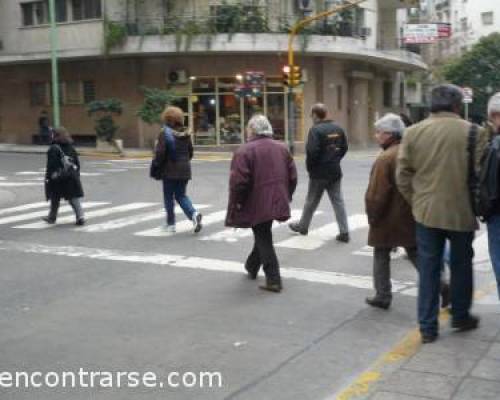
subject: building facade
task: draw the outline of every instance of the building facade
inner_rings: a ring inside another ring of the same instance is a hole
[[[426,59],[433,64],[437,64],[451,57],[459,56],[469,49],[483,37],[495,32],[500,31],[500,2],[488,0],[427,0],[426,7],[427,18],[429,22],[442,22],[451,24],[452,30],[452,37],[448,40],[443,40],[429,47]]]
[[[60,74],[61,122],[75,136],[93,134],[93,122],[87,115],[86,104],[95,99],[118,98],[124,103],[124,114],[116,119],[126,146],[149,147],[153,142],[159,128],[139,121],[136,113],[144,100],[143,88],[164,89],[175,95],[175,103],[183,109],[197,145],[216,146],[238,144],[245,140],[244,126],[254,112],[263,112],[270,118],[278,139],[287,140],[290,133],[287,103],[289,95],[282,78],[282,67],[287,64],[288,29],[295,21],[343,2],[338,0],[256,0],[250,1],[170,0],[56,0]],[[326,102],[334,119],[347,128],[352,144],[364,146],[372,142],[372,122],[385,111],[404,111],[403,73],[427,68],[420,56],[401,48],[397,20],[398,10],[413,7],[419,2],[414,0],[367,0],[357,9],[317,22],[300,35],[295,44],[298,64],[303,68],[303,84],[294,91],[295,139],[302,142],[310,124],[308,111],[315,102]],[[45,110],[51,113],[49,17],[47,0],[13,0],[0,2],[0,142],[30,143],[37,130],[38,115]],[[241,77],[248,71],[263,72],[266,82],[249,96],[236,96]]]

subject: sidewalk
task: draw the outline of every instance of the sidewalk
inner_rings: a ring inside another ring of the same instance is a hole
[[[384,355],[369,369],[362,374],[348,387],[335,395],[331,400],[423,400],[427,399],[474,400],[500,400],[500,311],[495,283],[476,294],[476,300],[481,299],[481,305],[477,305],[474,312],[481,317],[480,329],[474,331],[461,333],[453,332],[449,326],[449,316],[447,312],[442,312],[440,320],[440,338],[434,344],[421,345],[420,334],[416,329],[407,334],[400,343]]]

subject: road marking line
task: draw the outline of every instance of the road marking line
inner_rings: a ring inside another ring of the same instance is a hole
[[[8,208],[0,209],[0,216],[3,215],[16,212],[23,211],[45,207],[47,206],[47,202],[37,202],[33,203],[30,203],[18,206]]]
[[[253,236],[253,233],[251,229],[243,229],[227,228],[223,230],[207,236],[200,237],[199,241],[200,240],[205,241],[215,241],[220,242],[233,243],[237,242],[241,239],[246,238]],[[302,210],[297,209],[291,210],[291,220],[295,220],[301,217]],[[277,229],[289,225],[286,223],[273,223],[273,229]],[[318,215],[323,213],[322,211],[318,211],[315,215]]]
[[[98,224],[89,225],[83,228],[74,228],[80,232],[95,233],[107,232],[109,231],[141,223],[159,219],[165,219],[165,213],[164,209],[159,209],[159,210],[152,212],[140,214],[134,216],[130,216],[109,221]],[[204,209],[210,207],[209,205],[198,204],[194,207],[199,210]],[[182,210],[177,209],[175,214],[181,214]]]
[[[177,268],[244,274],[244,268],[242,262],[168,254],[140,252],[70,246],[53,246],[0,240],[0,251],[13,251],[21,253],[50,255],[91,259],[95,260],[123,262],[166,266]],[[372,276],[362,276],[345,274],[336,272],[297,268],[284,267],[280,269],[282,277],[298,280],[335,286],[347,286],[359,289],[372,289]],[[393,281],[393,291],[399,292],[416,284],[413,282]]]
[[[80,176],[85,177],[90,177],[101,176],[105,174],[98,172],[80,172]]]
[[[0,182],[0,187],[23,187],[36,186],[40,187],[42,186],[40,182],[2,182],[4,181]]]
[[[25,176],[38,175],[42,175],[45,173],[42,171],[22,171],[20,172],[16,172],[15,175],[20,176]]]
[[[99,217],[103,217],[107,216],[111,214],[124,212],[158,205],[156,203],[133,203],[129,204],[107,208],[102,209],[85,213],[85,220]],[[49,229],[54,228],[57,224],[49,225],[44,222],[36,222],[29,224],[14,226],[14,228],[21,229]],[[65,224],[74,222],[74,216],[71,215],[56,219],[58,224]]]
[[[308,236],[300,236],[298,235],[277,243],[276,246],[279,247],[306,250],[314,250],[320,248],[329,241],[334,240],[336,236],[339,232],[337,223],[332,223],[311,231],[310,230]],[[356,214],[348,217],[348,221],[350,232],[365,228],[368,226],[367,216],[363,214]]]
[[[352,253],[353,255],[369,257],[373,257],[373,247],[369,246],[365,246],[360,249]],[[390,255],[391,259],[392,260],[396,260],[402,258],[406,255],[405,251],[402,248],[398,247],[395,251],[391,251]]]
[[[17,215],[6,217],[0,219],[0,225],[4,224],[8,224],[23,221],[39,218],[48,215],[48,205],[46,210]],[[97,207],[103,205],[110,204],[103,202],[87,202],[83,204],[84,209],[88,209]],[[66,213],[73,210],[69,205],[65,205],[59,208],[59,213]],[[41,225],[46,226],[48,225],[44,222],[40,222]]]
[[[151,229],[134,233],[134,235],[138,236],[155,237],[168,237],[175,236],[175,234],[165,231],[165,226],[162,226]],[[221,222],[225,220],[226,215],[226,211],[225,210],[221,211],[215,212],[214,213],[203,216],[202,225],[206,226]],[[185,220],[181,222],[176,224],[176,233],[184,233],[189,232],[193,230],[193,222],[189,220]]]

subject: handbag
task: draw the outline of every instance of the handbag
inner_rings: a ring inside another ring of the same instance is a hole
[[[165,127],[164,132],[165,137],[166,157],[171,159],[174,161],[176,160],[175,145],[175,140],[171,132],[170,128]],[[160,162],[155,156],[151,161],[149,175],[152,179],[157,180],[162,180],[163,176],[163,169],[164,163]]]
[[[51,180],[58,182],[63,182],[75,178],[77,175],[78,168],[76,164],[75,164],[70,156],[67,156],[59,145],[54,145],[58,150],[60,154],[60,158],[61,166],[59,169],[52,173]]]

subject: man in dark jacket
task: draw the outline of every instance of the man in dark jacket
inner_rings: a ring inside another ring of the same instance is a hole
[[[288,150],[283,144],[272,139],[273,130],[267,118],[262,115],[256,115],[250,119],[248,126],[249,142],[241,146],[235,153],[231,164],[230,187],[230,194],[226,222],[226,226],[241,228],[252,228],[254,235],[254,247],[245,264],[249,279],[255,280],[262,265],[266,276],[266,285],[259,288],[273,292],[280,292],[282,288],[279,266],[272,239],[272,225],[274,220],[281,222],[287,221],[290,217],[290,203],[297,184],[297,173],[293,159]]]
[[[325,190],[327,191],[335,213],[340,233],[336,236],[337,241],[348,243],[350,239],[346,212],[341,187],[342,172],[340,162],[349,149],[346,134],[342,128],[327,118],[328,111],[324,104],[315,104],[312,109],[311,114],[314,124],[309,133],[306,148],[306,165],[310,178],[307,198],[300,221],[289,225],[291,230],[307,236],[310,223]]]

